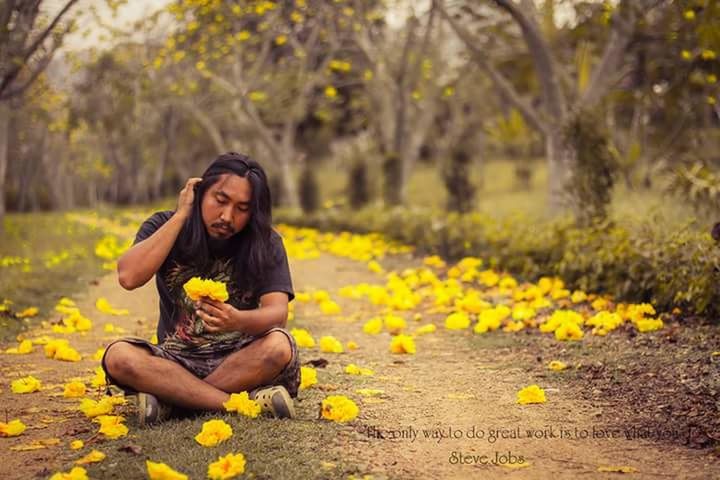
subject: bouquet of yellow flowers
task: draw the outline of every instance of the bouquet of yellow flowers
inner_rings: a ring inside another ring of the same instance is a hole
[[[197,277],[193,277],[184,284],[183,288],[189,299],[193,301],[197,301],[203,297],[212,299],[218,301],[225,302],[229,297],[226,284],[223,282]],[[204,327],[203,320],[193,314],[194,320],[194,333],[198,335],[202,334]]]

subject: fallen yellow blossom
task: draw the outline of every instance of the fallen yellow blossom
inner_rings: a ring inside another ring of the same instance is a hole
[[[538,385],[534,384],[524,388],[517,392],[517,403],[524,404],[546,403],[545,392]]]
[[[107,415],[102,415],[95,418],[93,421],[100,423],[99,433],[101,433],[110,439],[116,439],[123,436],[126,436],[128,432],[128,428],[122,423],[125,419],[121,416]]]
[[[224,480],[233,478],[243,473],[244,474],[246,461],[244,456],[241,452],[236,454],[231,453],[218,458],[219,459],[208,466],[208,477],[212,480]]]
[[[28,318],[36,316],[39,313],[39,309],[36,307],[29,307],[19,312],[15,313],[16,318]]]
[[[84,383],[79,381],[72,381],[65,384],[64,389],[63,396],[66,398],[74,398],[83,397],[86,392],[86,387]]]
[[[323,336],[320,340],[320,349],[322,352],[333,353],[343,353],[344,349],[342,343],[333,336]]]
[[[90,480],[85,469],[81,467],[74,467],[68,472],[58,472],[54,474],[50,477],[50,480]]]
[[[75,464],[82,465],[86,464],[99,462],[105,459],[107,457],[104,453],[97,450],[92,450],[92,451],[80,459],[75,462]]]
[[[222,404],[229,413],[234,411],[251,418],[257,417],[261,411],[261,407],[255,400],[251,400],[248,395],[248,392],[244,391],[239,393],[233,393],[228,401]]]
[[[294,338],[298,347],[305,348],[311,348],[315,347],[316,343],[312,336],[307,330],[299,328],[293,328],[290,332]]]
[[[32,375],[15,380],[11,382],[11,389],[13,393],[23,394],[26,393],[31,393],[40,390],[41,386],[41,381],[34,377]]]
[[[347,374],[355,375],[370,376],[374,375],[374,371],[372,369],[361,367],[351,363],[346,366],[344,370]]]
[[[300,389],[303,390],[309,388],[313,385],[317,384],[317,373],[316,369],[309,367],[301,366],[301,370],[300,375],[301,378],[300,383]]]
[[[26,430],[26,426],[20,419],[15,419],[7,423],[0,422],[0,436],[7,437],[18,436]]]
[[[26,339],[19,343],[18,347],[12,347],[7,349],[4,353],[11,354],[28,354],[32,352],[33,348],[33,341]]]
[[[363,326],[363,332],[369,334],[374,335],[378,334],[382,331],[383,325],[383,321],[381,317],[374,317],[366,322]]]
[[[212,447],[231,437],[233,433],[231,426],[222,420],[215,419],[207,421],[203,424],[201,432],[194,437],[197,443],[206,447]]]
[[[411,336],[401,334],[396,336],[392,338],[390,346],[390,350],[392,353],[403,354],[416,354],[416,348],[414,340]]]
[[[352,400],[345,396],[339,395],[332,395],[325,398],[322,402],[322,408],[321,413],[323,418],[341,423],[350,421],[356,418],[359,412],[359,408],[357,406]]]
[[[150,480],[188,480],[188,476],[174,470],[166,464],[153,462],[149,460],[146,460],[147,473]]]
[[[548,363],[548,368],[554,371],[560,371],[564,370],[568,368],[567,364],[561,361],[555,360],[552,361]]]
[[[101,297],[97,299],[95,305],[96,309],[103,313],[119,316],[126,315],[130,314],[128,309],[119,309],[112,306],[106,298]]]

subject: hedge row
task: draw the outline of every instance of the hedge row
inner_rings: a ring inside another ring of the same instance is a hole
[[[687,314],[697,314],[717,319],[720,312],[720,245],[714,241],[709,233],[700,232],[691,225],[670,230],[651,223],[632,230],[608,223],[582,229],[567,219],[540,222],[522,215],[507,217],[499,220],[479,213],[434,215],[426,211],[403,208],[390,210],[366,209],[357,212],[329,209],[310,215],[279,210],[273,215],[276,222],[315,228],[326,231],[379,232],[397,241],[414,246],[420,253],[440,255],[451,261],[470,255],[485,259],[491,265],[531,281],[545,275],[556,275],[562,278],[570,288],[578,288],[589,292],[610,293],[618,300],[638,302],[652,302],[657,309],[668,311],[677,305]]]

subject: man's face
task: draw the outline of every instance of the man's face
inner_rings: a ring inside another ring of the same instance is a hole
[[[244,228],[250,218],[250,202],[252,195],[252,186],[246,178],[233,174],[222,174],[218,181],[205,192],[201,205],[202,219],[209,236],[216,239],[227,239]]]

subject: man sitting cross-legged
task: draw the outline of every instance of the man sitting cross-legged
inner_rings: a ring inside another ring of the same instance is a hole
[[[109,381],[129,392],[138,392],[140,424],[149,424],[164,419],[171,405],[191,410],[222,410],[231,393],[248,391],[265,411],[277,417],[295,417],[293,398],[297,396],[299,381],[299,357],[294,339],[285,329],[289,302],[294,296],[286,254],[281,238],[271,227],[271,198],[266,175],[258,163],[241,154],[229,153],[220,156],[209,166],[201,178],[190,178],[180,193],[176,210],[155,213],[141,225],[133,245],[118,261],[119,283],[130,291],[145,284],[155,275],[160,302],[160,317],[157,330],[159,345],[133,337],[116,340],[106,350],[102,363]],[[226,283],[229,298],[224,302],[204,296],[193,302],[182,286],[194,276]]]

